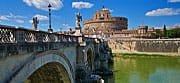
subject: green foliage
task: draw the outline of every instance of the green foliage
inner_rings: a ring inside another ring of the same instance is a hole
[[[163,32],[164,30],[163,35],[163,37],[167,37],[167,32],[166,25],[164,25]]]
[[[167,32],[169,38],[180,38],[180,28],[177,28],[169,30]]]
[[[156,36],[155,34],[156,38],[161,38],[163,36],[160,34],[156,34]]]
[[[158,38],[166,37],[171,38],[180,38],[180,28],[170,29],[172,30],[166,30],[164,27],[164,31],[163,34],[157,34],[155,35],[157,39]]]

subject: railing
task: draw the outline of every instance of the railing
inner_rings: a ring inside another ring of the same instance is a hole
[[[66,47],[71,46],[78,46],[85,45],[96,42],[97,40],[100,41],[100,40],[92,38],[90,38],[82,36],[67,35],[63,34],[54,33],[50,33],[43,31],[38,31],[21,28],[16,28],[16,27],[0,25],[0,56],[6,56],[19,54],[23,54],[33,52],[39,52],[44,51],[57,49]]]
[[[22,28],[18,28],[9,26],[0,25],[0,43],[20,43],[18,42],[23,43],[30,43],[45,42],[78,42],[78,36],[68,35],[61,34],[51,33],[46,32],[42,31],[38,31],[30,30]],[[90,39],[92,40],[91,37]]]
[[[16,41],[15,36],[15,30],[6,28],[0,28],[0,43],[14,43]]]
[[[83,36],[83,41],[90,42],[94,42],[94,38],[84,37]]]

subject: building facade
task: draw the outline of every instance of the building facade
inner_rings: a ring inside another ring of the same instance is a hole
[[[119,31],[126,30],[128,26],[128,19],[124,17],[112,17],[110,14],[110,10],[104,9],[104,8],[101,10],[99,10],[95,12],[94,17],[94,18],[87,20],[86,20],[83,22],[84,26],[84,34],[103,34],[112,33],[114,31]]]
[[[139,38],[149,38],[147,39],[152,38],[156,38],[156,35],[159,34],[163,34],[164,30],[163,32],[163,29],[160,29],[148,28],[148,26],[137,26],[139,27],[135,30],[126,30],[118,31],[112,32],[114,33],[110,35],[111,40],[112,39],[116,39],[119,38],[124,39]]]

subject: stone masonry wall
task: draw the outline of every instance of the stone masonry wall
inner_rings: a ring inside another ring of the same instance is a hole
[[[178,48],[180,47],[180,41],[137,41],[136,44],[135,50],[142,52],[178,52]]]
[[[111,50],[125,50],[129,51],[144,52],[167,52],[174,53],[178,53],[178,48],[180,48],[180,40],[175,40],[171,39],[173,40],[168,39],[170,40],[164,39],[149,39],[145,40],[145,39],[143,40],[111,40],[108,42],[109,46],[113,49]]]

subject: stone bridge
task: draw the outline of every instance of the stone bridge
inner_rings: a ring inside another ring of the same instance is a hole
[[[110,54],[107,48],[107,43],[100,39],[93,38],[89,38],[82,36],[65,35],[61,34],[44,32],[45,31],[36,31],[27,29],[20,27],[21,28],[17,27],[10,26],[0,25],[0,83],[24,83],[22,82],[30,83],[34,83],[38,82],[43,83],[74,83],[81,79],[86,80],[93,70],[97,69],[105,65],[107,61],[107,60],[110,55]]]

